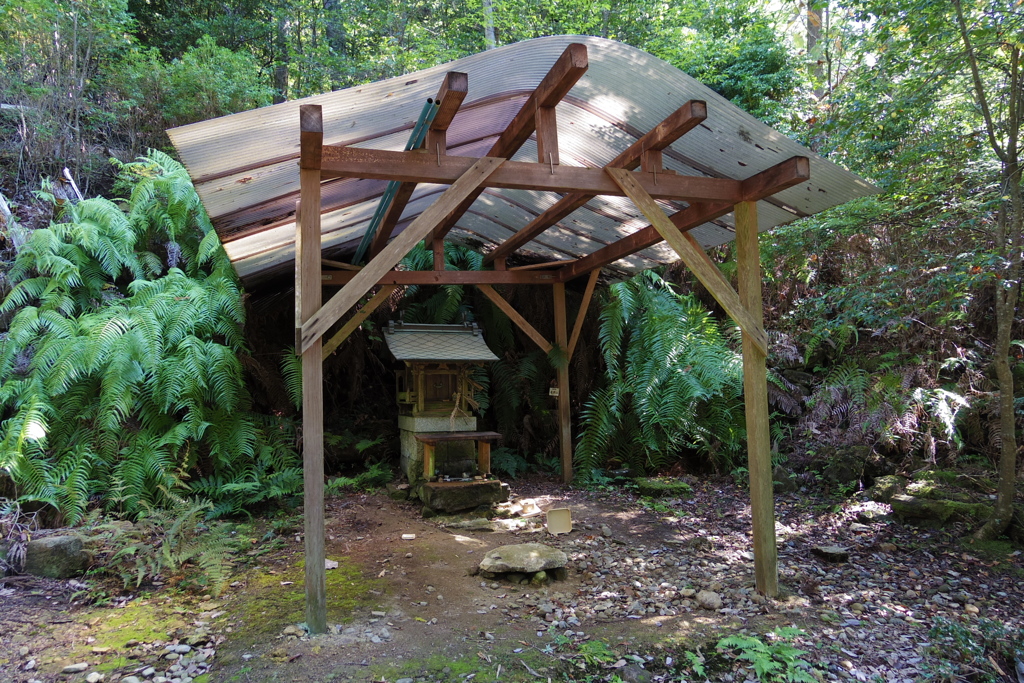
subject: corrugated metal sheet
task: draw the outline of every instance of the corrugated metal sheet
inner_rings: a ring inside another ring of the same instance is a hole
[[[405,76],[173,129],[168,132],[183,160],[240,276],[249,286],[293,268],[294,208],[298,197],[299,105],[312,102],[323,105],[325,143],[394,150],[402,149],[425,99],[434,96],[446,70],[465,71],[469,76],[469,94],[448,132],[449,154],[479,157],[486,152],[568,44],[580,41],[588,46],[590,68],[557,108],[561,162],[566,165],[600,167],[691,98],[708,104],[708,119],[664,151],[664,166],[681,173],[743,179],[797,154],[811,157],[811,180],[758,203],[761,231],[874,192],[871,184],[813,153],[747,114],[689,76],[653,56],[623,44],[595,37],[555,36],[510,45]],[[549,260],[568,260],[594,251],[648,224],[627,199],[600,196],[525,246],[523,251]],[[491,189],[483,194],[449,235],[487,248],[502,241],[558,199],[549,193]],[[384,181],[344,179],[324,182],[323,245],[328,255],[354,250],[385,187]],[[672,250],[657,246],[611,265],[616,270],[633,271],[676,260]],[[692,235],[706,248],[733,240],[731,215],[693,229]],[[444,187],[420,186],[404,212],[400,228],[425,209]],[[514,159],[534,161],[537,149],[531,139]]]

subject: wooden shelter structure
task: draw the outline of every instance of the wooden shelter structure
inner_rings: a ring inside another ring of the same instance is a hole
[[[746,114],[682,72],[634,48],[599,38],[555,36],[504,47],[402,77],[169,131],[238,272],[248,286],[259,286],[295,263],[296,348],[302,353],[307,623],[314,634],[326,629],[324,564],[322,362],[397,287],[414,284],[474,284],[544,351],[559,346],[571,358],[600,270],[623,273],[681,259],[741,328],[756,585],[761,594],[778,593],[766,381],[767,340],[762,323],[758,232],[875,191],[868,183],[805,149]],[[551,285],[555,338],[545,338],[494,287],[517,284]],[[391,180],[400,183],[370,247],[366,266],[348,265],[334,259],[352,249],[365,232],[376,202]],[[486,271],[451,271],[444,268],[444,240],[457,238],[486,248]],[[561,455],[566,482],[572,479],[569,374],[565,366],[557,372]],[[426,97],[433,95],[439,106],[420,149],[398,151]],[[736,239],[738,291],[723,276],[704,249]],[[395,268],[420,240],[434,250],[434,270],[411,272]],[[565,300],[565,282],[587,275],[584,299],[570,331]],[[521,251],[544,259],[536,266],[508,267],[507,258]],[[324,286],[340,287],[324,304],[320,295]]]

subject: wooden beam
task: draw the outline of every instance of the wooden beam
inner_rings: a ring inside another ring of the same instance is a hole
[[[423,150],[428,154],[437,156],[446,154],[447,144],[446,133],[468,92],[468,75],[461,72],[447,72],[435,98],[435,102],[439,103],[438,109],[428,129]],[[416,186],[415,182],[404,182],[399,187],[374,237],[369,253],[371,259],[381,251],[391,237]]]
[[[558,346],[566,352],[565,363],[556,369],[558,389],[558,412],[560,451],[562,470],[562,478],[564,483],[571,483],[573,476],[573,463],[570,396],[568,358],[567,320],[565,298],[565,284],[560,282],[553,284],[555,340]]]
[[[535,119],[536,127],[536,139],[538,163],[543,164],[548,164],[552,171],[554,166],[559,164],[559,155],[556,111],[555,107],[538,107]]]
[[[664,212],[635,180],[635,174],[623,169],[604,169],[620,186],[663,238],[674,250],[725,310],[740,326],[744,333],[763,353],[767,354],[767,339],[760,323],[742,305],[736,292],[697,242],[689,234],[680,232]]]
[[[362,269],[362,266],[358,266],[347,263],[321,258],[321,262],[322,266],[326,266],[334,268],[337,268],[348,271],[357,271]]]
[[[509,159],[516,153],[536,129],[536,113],[538,108],[556,106],[588,69],[588,58],[586,45],[574,42],[566,48],[486,155]],[[439,236],[445,236],[459,219],[470,207],[479,195],[479,192],[465,199],[437,229]]]
[[[742,338],[744,394],[748,448],[748,468],[750,483],[753,543],[756,587],[759,592],[770,597],[778,596],[778,578],[769,421],[766,372],[766,354],[745,331]],[[735,208],[736,224],[736,246],[739,295],[742,305],[759,323],[762,319],[761,270],[760,266],[756,202],[738,203]]]
[[[306,622],[311,634],[326,633],[326,600],[323,441],[323,426],[322,365],[319,337],[301,351],[302,383],[303,465]],[[320,105],[301,105],[300,110],[300,200],[297,212],[300,217],[296,224],[296,287],[297,325],[303,324],[318,312],[321,301],[320,271],[321,245],[321,206],[319,166],[323,135],[322,110]]]
[[[706,103],[698,100],[690,100],[609,162],[606,166],[633,170],[640,164],[645,152],[664,149],[684,134],[695,127],[707,117]],[[573,193],[566,195],[490,253],[484,256],[485,265],[497,258],[511,254],[543,232],[584,205],[596,195]]]
[[[539,332],[520,314],[497,292],[490,285],[482,284],[478,284],[477,286],[483,294],[503,312],[528,336],[546,353],[552,351],[553,345]]]
[[[325,176],[370,178],[420,183],[451,184],[478,160],[473,157],[449,156],[436,157],[422,152],[399,152],[349,147],[324,146],[323,172]],[[549,164],[508,161],[485,182],[484,187],[598,195],[624,196],[622,190],[600,169],[558,166],[552,174]],[[656,181],[653,173],[636,173],[637,181],[653,198],[681,201],[726,201],[731,206],[743,197],[741,181],[700,176],[658,174]]]
[[[569,342],[567,352],[569,361],[571,359],[580,336],[584,320],[590,304],[596,285],[600,273],[600,269],[595,269],[591,273],[575,320],[573,330]]]
[[[457,271],[440,270],[420,271],[397,271],[391,270],[381,276],[375,284],[384,285],[449,285],[506,284],[550,284],[560,280],[558,273],[553,271]],[[324,271],[321,276],[322,286],[343,286],[354,279],[357,271]]]
[[[563,268],[563,280],[567,281],[659,243],[663,238],[653,226],[647,226],[625,238],[570,263]],[[741,193],[745,201],[756,201],[809,179],[809,159],[805,157],[792,157],[741,182]],[[670,219],[677,229],[684,232],[733,211],[733,206],[722,202],[695,202],[685,209],[672,215]],[[774,185],[767,179],[774,178]]]
[[[322,359],[326,360],[378,307],[386,301],[398,287],[393,285],[385,285],[357,312],[353,315],[331,339],[322,346]]]
[[[482,158],[475,164],[375,257],[344,287],[338,292],[318,311],[302,324],[302,350],[304,351],[320,338],[340,316],[349,310],[421,240],[427,237],[444,217],[467,196],[480,186],[490,175],[504,163],[504,158]],[[320,280],[318,271],[318,286]]]

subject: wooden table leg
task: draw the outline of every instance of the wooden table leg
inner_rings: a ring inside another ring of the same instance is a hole
[[[477,441],[478,455],[478,466],[482,475],[490,475],[490,453],[491,447],[489,441]]]
[[[429,481],[433,478],[435,469],[435,450],[434,445],[426,443],[423,444],[424,468],[424,476],[427,481]]]

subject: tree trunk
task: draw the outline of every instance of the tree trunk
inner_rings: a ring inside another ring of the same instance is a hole
[[[286,28],[286,21],[283,9],[278,17],[275,44],[274,91],[273,103],[277,104],[286,101],[288,96],[288,65],[289,59]]]
[[[482,0],[484,21],[485,49],[489,50],[496,47],[496,42],[494,21],[492,0]]]

